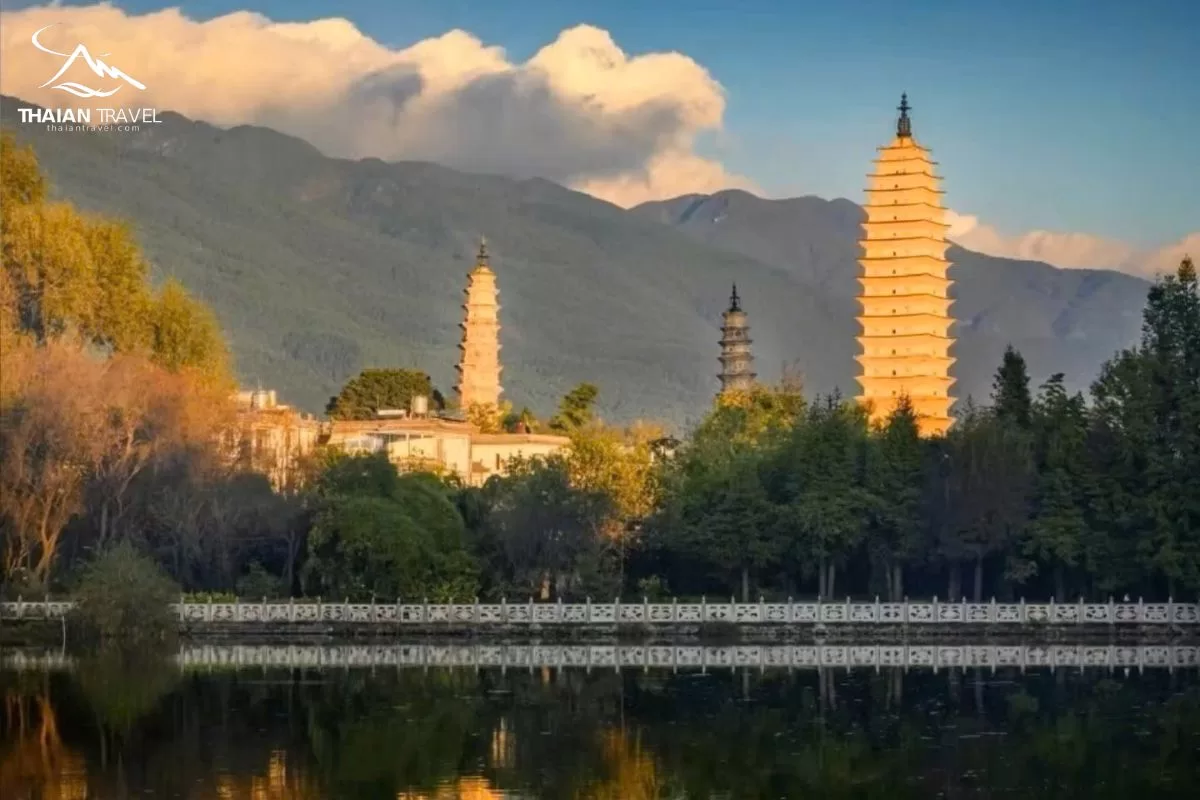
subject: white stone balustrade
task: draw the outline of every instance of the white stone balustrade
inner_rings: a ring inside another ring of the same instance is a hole
[[[332,623],[402,626],[410,625],[481,626],[561,625],[656,625],[716,622],[749,625],[837,625],[856,624],[921,626],[938,624],[987,625],[999,624],[1068,626],[1075,625],[1200,625],[1200,603],[1081,603],[952,603],[933,601],[893,603],[876,602],[723,602],[679,603],[675,602],[551,603],[522,602],[433,604],[427,603],[332,603],[316,601],[190,602],[172,604],[182,624],[193,626],[215,623],[249,623],[279,625],[302,623]],[[21,601],[0,603],[0,620],[58,619],[68,614],[73,604],[68,601]]]
[[[1200,648],[1194,645],[986,644],[734,645],[630,645],[430,644],[415,642],[399,644],[361,645],[189,645],[182,648],[176,660],[184,668],[362,668],[366,667],[557,668],[723,669],[734,668],[775,669],[862,668],[943,669],[961,668],[1074,669],[1195,669],[1200,667]],[[15,669],[69,668],[74,661],[60,652],[34,654],[22,650],[0,655],[0,666]]]

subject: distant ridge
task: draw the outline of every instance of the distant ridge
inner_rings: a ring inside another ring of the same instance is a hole
[[[849,200],[808,197],[768,201],[740,191],[682,197],[625,210],[544,180],[468,174],[429,163],[328,159],[307,143],[262,127],[242,126],[226,130],[169,113],[138,133],[71,135],[17,122],[18,99],[0,99],[0,120],[34,145],[60,197],[132,220],[159,276],[174,275],[212,304],[231,338],[241,377],[279,390],[282,397],[318,412],[345,379],[369,364],[425,368],[444,392],[452,386],[463,287],[480,235],[486,235],[499,282],[506,399],[546,414],[564,392],[585,379],[601,386],[601,411],[612,421],[650,417],[682,424],[704,412],[717,389],[719,322],[732,282],[736,282],[755,334],[756,365],[763,380],[776,378],[783,363],[798,362],[810,391],[854,391],[856,243],[861,210]],[[1026,355],[1035,381],[1062,370],[1073,388],[1087,386],[1106,357],[1136,339],[1147,283],[1116,272],[1057,269],[1044,264],[993,258],[952,247],[958,318],[957,374],[960,396],[986,397],[1003,348],[1009,340]]]

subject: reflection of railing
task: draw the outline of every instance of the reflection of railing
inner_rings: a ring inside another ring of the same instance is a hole
[[[182,624],[241,623],[293,624],[298,623],[338,623],[392,625],[502,626],[507,625],[618,625],[723,623],[776,625],[845,624],[922,625],[934,624],[1001,625],[1200,625],[1200,605],[1177,603],[1031,603],[946,603],[935,600],[930,602],[818,603],[675,603],[513,603],[485,604],[371,603],[283,601],[172,604]],[[71,611],[71,602],[17,602],[0,603],[0,619],[58,619]]]
[[[1099,645],[1077,644],[1029,645],[966,644],[758,645],[714,646],[700,645],[438,645],[413,643],[384,645],[196,645],[183,647],[177,658],[183,667],[267,667],[322,668],[386,667],[623,668],[711,669],[730,668],[907,668],[922,669],[981,668],[1151,668],[1194,669],[1200,666],[1200,647],[1160,645]],[[66,667],[73,662],[60,654],[30,655],[17,651],[0,662],[11,668]]]

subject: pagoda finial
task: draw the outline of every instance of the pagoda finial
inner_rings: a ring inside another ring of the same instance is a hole
[[[911,122],[908,113],[911,109],[907,101],[907,93],[902,93],[901,105],[898,108],[900,114],[897,125],[897,136],[904,138],[912,136]]]
[[[732,291],[730,301],[729,312],[734,312],[741,311],[740,301],[735,282],[732,286]]]

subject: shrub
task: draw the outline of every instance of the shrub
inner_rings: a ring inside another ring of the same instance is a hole
[[[259,562],[252,562],[246,573],[237,580],[237,597],[249,600],[256,600],[262,598],[277,599],[287,594],[284,587],[284,582],[280,577],[269,572]]]
[[[177,633],[178,624],[170,606],[179,596],[177,587],[153,560],[139,553],[129,544],[123,543],[101,553],[86,567],[75,593],[75,613],[86,635],[104,642],[144,645],[168,641]]]

